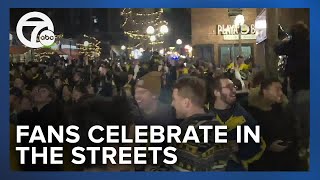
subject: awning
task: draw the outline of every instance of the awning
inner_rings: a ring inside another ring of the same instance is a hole
[[[23,54],[29,51],[29,48],[22,46],[10,46],[10,54]]]

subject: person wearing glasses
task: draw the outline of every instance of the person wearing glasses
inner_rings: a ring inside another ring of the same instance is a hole
[[[228,141],[235,141],[237,137],[237,126],[243,126],[247,125],[254,131],[255,127],[257,123],[249,113],[240,105],[236,101],[236,87],[231,80],[224,76],[217,76],[209,85],[210,92],[213,102],[213,107],[210,111],[216,114],[216,118],[220,123],[228,126]],[[262,138],[260,138],[260,143],[256,143],[249,137],[249,143],[239,143],[237,148],[236,157],[233,161],[229,161],[227,167],[227,171],[234,171],[247,170],[249,164],[259,159],[262,155],[265,149],[265,144]]]

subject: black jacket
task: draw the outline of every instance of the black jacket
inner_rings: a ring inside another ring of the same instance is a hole
[[[296,170],[298,166],[298,154],[296,140],[296,131],[294,127],[294,120],[287,108],[286,109],[287,101],[282,104],[267,105],[266,101],[257,93],[259,88],[251,90],[248,100],[248,106],[247,110],[258,122],[260,126],[262,135],[266,143],[266,150],[260,160],[254,163],[250,166],[250,170],[278,171],[281,170]],[[277,140],[290,141],[292,142],[285,151],[281,152],[273,152],[269,150],[270,145]]]
[[[310,41],[306,40],[302,42],[295,42],[294,40],[290,40],[292,41],[279,42],[276,44],[274,49],[276,54],[279,55],[287,55],[288,57],[286,68],[285,72],[288,77],[290,77],[290,85],[293,92],[296,92],[300,90],[309,90],[310,86]]]
[[[35,165],[32,165],[32,161],[31,150],[25,153],[25,160],[26,164],[21,166],[22,169],[26,171],[53,171],[60,170],[61,166],[57,165],[50,165],[50,154],[49,147],[61,147],[64,145],[58,143],[53,136],[53,143],[47,143],[48,137],[48,126],[51,125],[57,130],[59,125],[63,125],[61,112],[58,108],[56,103],[51,103],[46,105],[39,111],[37,109],[33,109],[33,111],[24,111],[18,114],[18,125],[29,125],[29,138],[26,137],[22,138],[22,142],[16,146],[29,147],[36,147],[37,152],[42,152],[44,147],[48,147],[48,164],[43,164],[43,163],[41,158],[37,158],[37,161]],[[29,141],[30,137],[35,126],[40,126],[44,136],[45,136],[46,142],[45,144],[40,141],[36,141],[30,145]]]

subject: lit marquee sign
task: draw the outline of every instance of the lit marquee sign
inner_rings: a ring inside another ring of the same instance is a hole
[[[217,31],[216,29],[217,35],[223,35],[225,41],[226,40],[238,40],[239,38],[238,33],[238,29],[236,25],[217,25]],[[254,24],[248,25],[244,24],[241,28],[242,32],[241,37],[241,39],[256,39],[255,30],[255,26]]]

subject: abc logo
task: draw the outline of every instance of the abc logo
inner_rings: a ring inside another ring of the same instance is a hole
[[[46,31],[41,32],[39,38],[40,43],[45,46],[49,46],[53,44],[55,40],[55,36],[53,32],[49,30],[44,30]]]
[[[55,37],[54,36],[50,36],[44,35],[46,36],[41,36],[40,39],[43,40],[54,40]]]
[[[53,24],[50,18],[46,15],[40,12],[30,12],[21,17],[16,27],[17,36],[20,41],[26,46],[32,48],[40,48],[44,46],[48,46],[52,45],[55,41],[54,28]],[[31,38],[30,40],[26,39],[23,33],[23,27],[25,27],[26,26],[33,26],[35,27],[31,33]],[[41,21],[30,21],[28,20],[33,18],[37,18],[43,20]],[[43,30],[43,29],[47,29],[48,30]],[[41,33],[39,32],[42,31]]]

